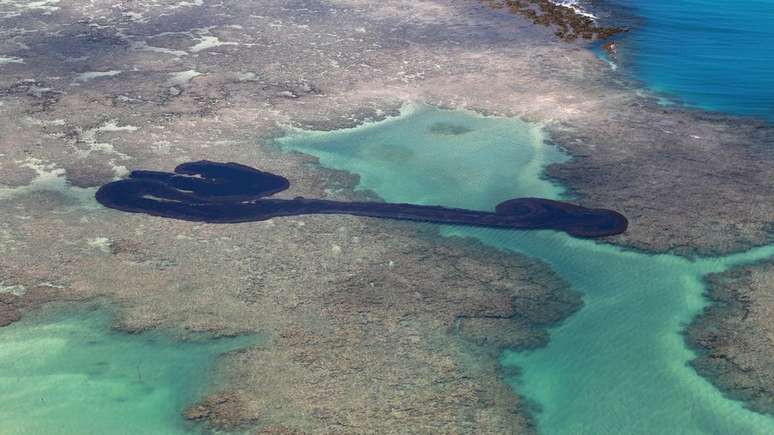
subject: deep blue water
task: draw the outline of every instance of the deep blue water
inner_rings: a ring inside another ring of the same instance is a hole
[[[709,110],[759,117],[774,121],[774,0],[604,0],[604,8],[613,8],[614,19],[629,15],[632,31],[620,37],[618,63],[653,90],[665,94],[680,103]]]

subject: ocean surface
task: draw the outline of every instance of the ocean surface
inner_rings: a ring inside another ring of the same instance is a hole
[[[521,376],[506,379],[534,405],[539,431],[548,434],[714,434],[774,434],[774,418],[749,411],[738,402],[729,399],[687,365],[695,354],[687,348],[680,332],[705,305],[702,276],[736,265],[774,256],[774,245],[725,257],[690,260],[676,256],[643,254],[550,231],[510,231],[442,226],[442,235],[474,237],[489,245],[541,259],[584,295],[584,308],[553,329],[549,346],[529,352],[506,351],[502,356],[502,365],[521,367]],[[359,188],[373,190],[387,201],[451,206],[489,210],[505,199],[524,195],[562,199],[563,189],[541,177],[544,165],[567,158],[557,149],[546,144],[540,126],[513,119],[486,117],[467,112],[413,106],[404,109],[401,116],[351,129],[328,132],[293,131],[277,142],[281,148],[317,156],[322,166],[349,171],[361,176]],[[456,135],[438,133],[446,131],[464,132]]]
[[[648,88],[675,102],[708,110],[761,118],[774,122],[774,0],[596,0],[590,10],[599,9],[602,18],[632,26],[631,32],[618,36],[618,53],[614,61],[624,71],[643,81]],[[589,6],[581,1],[580,6]]]

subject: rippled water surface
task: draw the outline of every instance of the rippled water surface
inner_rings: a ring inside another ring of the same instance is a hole
[[[654,90],[672,95],[682,103],[711,110],[760,117],[774,120],[774,0],[604,0],[604,8],[622,7],[633,17],[634,25],[631,32],[622,36],[619,46],[619,61]]]
[[[686,364],[694,355],[685,345],[680,331],[704,306],[702,276],[738,264],[774,255],[774,245],[726,258],[690,260],[673,256],[640,254],[548,231],[513,231],[444,227],[443,234],[475,237],[487,244],[542,259],[584,295],[585,307],[552,331],[550,346],[530,352],[504,352],[501,363],[522,368],[522,376],[508,380],[540,409],[536,414],[540,431],[547,434],[718,433],[774,434],[774,419],[748,411],[738,402],[730,401]],[[281,147],[318,156],[322,165],[360,174],[362,188],[372,189],[388,201],[489,209],[503,200],[518,196],[562,197],[562,189],[540,177],[545,164],[565,158],[558,150],[546,145],[539,126],[509,119],[481,117],[470,113],[415,107],[392,119],[354,129],[331,132],[296,132],[278,142]]]
[[[217,355],[247,344],[249,339],[195,339],[191,341],[176,341],[166,334],[152,331],[133,335],[110,329],[110,315],[100,309],[75,311],[46,310],[0,329],[0,434],[169,434],[199,432],[199,428],[186,422],[180,412],[207,387],[208,374]]]

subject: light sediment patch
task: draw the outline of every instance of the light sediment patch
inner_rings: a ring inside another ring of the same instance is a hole
[[[41,12],[44,14],[48,15],[59,10],[60,6],[61,0],[41,0],[29,1],[7,0],[0,0],[0,7],[4,7],[0,11],[0,17],[7,18],[12,18],[27,13]],[[3,10],[6,8],[10,8],[12,10]]]
[[[235,45],[240,45],[236,42],[225,42],[220,40],[217,36],[209,35],[204,34],[199,36],[196,44],[188,48],[188,51],[192,53],[198,53],[198,52],[222,46]]]
[[[47,163],[41,160],[33,158],[28,159],[17,163],[19,166],[31,169],[36,172],[36,177],[32,180],[30,184],[16,187],[0,187],[0,200],[9,200],[27,195],[36,192],[55,192],[60,193],[69,198],[74,199],[78,206],[94,208],[99,206],[94,199],[93,196],[96,189],[75,187],[68,184],[65,174],[65,170],[52,163]]]
[[[186,70],[177,72],[169,73],[170,78],[167,82],[168,85],[173,86],[181,86],[186,84],[194,78],[202,75],[203,74],[195,70]]]
[[[147,43],[147,41],[132,41],[130,46],[132,50],[139,51],[143,51],[164,54],[176,57],[180,57],[187,56],[188,52],[180,50],[171,49],[167,48],[154,46]]]
[[[101,133],[134,132],[138,130],[138,127],[130,125],[118,125],[117,120],[108,120],[96,127],[80,130],[78,139],[75,145],[78,149],[77,153],[79,157],[84,158],[89,157],[91,153],[96,152],[109,155],[114,155],[123,160],[127,160],[131,157],[116,150],[112,144],[108,142],[100,142],[97,136]],[[77,145],[81,143],[85,144],[88,148],[84,149]]]
[[[24,59],[18,57],[10,56],[0,56],[0,65],[17,63],[18,64],[24,63]]]
[[[95,79],[107,77],[113,77],[119,75],[124,71],[118,70],[112,70],[110,71],[93,71],[81,73],[75,76],[74,81],[78,83],[87,82]]]
[[[0,293],[7,293],[11,294],[15,296],[22,296],[26,293],[26,288],[21,285],[7,285],[2,281],[0,281]]]

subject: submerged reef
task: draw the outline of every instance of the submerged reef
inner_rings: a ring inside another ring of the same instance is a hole
[[[283,177],[235,163],[220,163],[203,160],[179,165],[173,173],[150,171],[133,171],[128,179],[107,183],[96,192],[97,201],[109,208],[192,221],[215,223],[230,223],[265,220],[276,217],[310,214],[344,214],[402,220],[513,229],[546,229],[561,230],[577,237],[600,237],[620,234],[626,230],[628,223],[624,216],[612,210],[587,208],[563,202],[537,198],[524,198],[512,199],[497,205],[494,213],[490,212],[433,206],[371,202],[345,202],[297,197],[290,200],[264,198],[290,188],[290,182]]]
[[[698,349],[701,355],[691,363],[697,372],[706,377],[732,398],[743,401],[753,410],[774,415],[774,323],[771,316],[771,308],[774,301],[774,260],[729,270],[723,273],[712,275],[708,278],[708,296],[713,302],[688,328],[687,337],[689,344]]]
[[[249,404],[245,403],[245,399],[239,395],[233,392],[221,392],[210,395],[202,401],[186,409],[183,414],[187,420],[204,422],[210,427],[231,431],[242,430],[258,424],[259,418],[244,415],[249,415]]]

